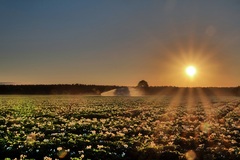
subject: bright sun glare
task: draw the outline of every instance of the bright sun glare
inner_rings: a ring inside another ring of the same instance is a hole
[[[188,66],[185,71],[186,71],[186,74],[191,77],[193,77],[196,73],[196,68],[193,66]]]

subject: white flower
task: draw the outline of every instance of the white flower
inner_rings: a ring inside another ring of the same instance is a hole
[[[82,160],[84,158],[84,154],[83,153],[80,157]]]
[[[60,151],[64,148],[61,147],[57,147],[57,150]]]
[[[102,145],[97,145],[97,148],[100,149],[104,148],[104,146]]]
[[[82,151],[78,151],[79,154],[84,153],[84,150],[80,150]]]
[[[44,160],[52,160],[52,158],[46,156],[45,155]]]
[[[229,152],[231,153],[234,152],[234,148],[229,148],[228,151]]]

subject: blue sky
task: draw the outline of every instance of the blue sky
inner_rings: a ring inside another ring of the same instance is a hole
[[[191,83],[195,86],[234,86],[239,85],[240,79],[240,44],[240,1],[236,0],[228,1],[224,0],[212,1],[203,0],[199,1],[185,0],[179,1],[175,0],[165,1],[112,1],[108,0],[100,1],[95,0],[89,1],[82,1],[44,0],[38,1],[26,0],[22,1],[14,0],[10,1],[4,0],[0,2],[0,74],[0,82],[11,82],[29,84],[75,83],[96,84],[135,85],[143,78],[151,85],[164,85],[185,86]],[[189,64],[197,66],[198,73],[193,81],[184,74],[184,68]]]

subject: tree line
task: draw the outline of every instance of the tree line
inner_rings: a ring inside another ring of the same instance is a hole
[[[0,85],[0,94],[31,94],[42,95],[61,94],[71,94],[90,95],[99,95],[103,92],[111,90],[120,87],[118,86],[111,86],[99,85],[95,85],[75,84],[54,84],[52,85]]]
[[[202,96],[200,95],[207,96],[240,96],[240,87],[191,87],[193,88],[185,87],[181,87],[163,86],[161,87],[153,87],[141,88],[139,89],[143,90],[146,95],[175,95],[180,94],[178,95],[183,95]]]
[[[28,95],[26,94],[35,95],[54,95],[60,94],[83,95],[101,95],[101,93],[115,89],[127,88],[129,88],[125,86],[107,85],[95,85],[75,84],[55,84],[51,85],[0,85],[0,94],[6,94],[4,95],[11,94],[23,94]],[[135,88],[139,90],[144,95],[174,95],[178,94],[185,95],[197,95],[201,94],[208,95],[213,95],[240,96],[240,86],[236,87],[203,87],[191,88],[185,87],[163,86],[148,86],[148,84],[144,82],[138,84]]]

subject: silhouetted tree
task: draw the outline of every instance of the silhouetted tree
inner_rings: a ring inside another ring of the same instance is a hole
[[[138,83],[137,87],[142,88],[144,88],[149,87],[148,83],[144,80],[142,80]]]

